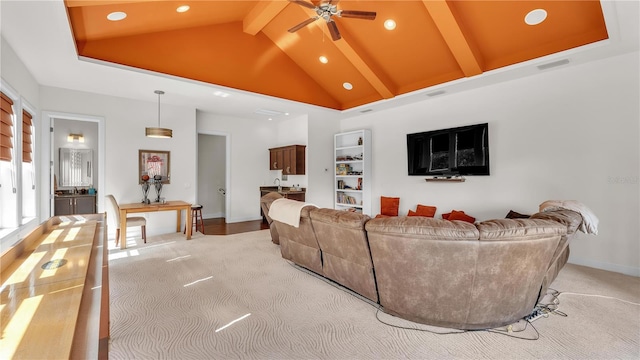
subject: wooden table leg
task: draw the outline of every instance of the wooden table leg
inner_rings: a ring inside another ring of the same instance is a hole
[[[120,248],[122,249],[126,249],[127,229],[127,212],[124,210],[120,210]]]
[[[190,206],[185,209],[186,215],[186,239],[189,240],[191,239],[192,235],[192,225],[193,227],[192,220],[191,210]]]
[[[177,217],[177,225],[176,232],[180,232],[181,228],[181,209],[177,209],[176,211]]]

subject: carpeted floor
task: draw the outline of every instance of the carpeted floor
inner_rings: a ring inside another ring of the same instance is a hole
[[[419,325],[378,312],[375,305],[293,266],[280,256],[279,247],[271,243],[268,229],[254,232],[224,236],[207,236],[197,233],[191,241],[186,241],[181,233],[150,237],[147,244],[128,240],[130,247],[125,250],[110,248],[111,333],[110,358],[116,359],[474,359],[640,359],[640,278],[568,264],[551,287],[561,292],[559,309],[568,316],[552,315],[535,321],[525,328],[526,322],[514,324],[513,332],[487,331],[462,332]],[[409,330],[390,325],[423,329]],[[600,295],[587,296],[572,293]]]

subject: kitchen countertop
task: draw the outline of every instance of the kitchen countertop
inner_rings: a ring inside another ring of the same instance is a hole
[[[61,195],[56,194],[55,197],[90,197],[88,196],[94,197],[97,195],[93,194],[59,194]]]
[[[300,190],[294,190],[293,191],[291,187],[282,187],[281,191],[277,191],[278,187],[276,186],[260,186],[260,191],[265,193],[270,192],[277,192],[281,194],[289,194],[306,193],[306,188],[300,188]]]

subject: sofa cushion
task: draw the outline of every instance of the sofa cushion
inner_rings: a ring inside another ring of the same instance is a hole
[[[504,217],[508,219],[526,218],[530,218],[531,216],[532,215],[527,215],[516,212],[517,211],[510,210],[506,216]]]
[[[400,199],[399,197],[387,197],[381,196],[381,209],[380,213],[383,215],[392,216],[398,216],[399,203]]]
[[[519,241],[534,240],[538,238],[547,238],[551,235],[558,235],[558,238],[566,233],[566,227],[556,222],[542,219],[495,219],[478,223],[477,226],[479,233],[479,237],[480,241]]]
[[[466,214],[462,211],[453,210],[448,217],[447,220],[451,221],[455,220],[459,220],[471,223],[474,223],[476,219],[473,217]]]
[[[542,212],[536,213],[531,216],[532,219],[542,219],[551,220],[562,224],[567,227],[567,234],[570,235],[576,232],[583,221],[581,215],[577,212],[570,210],[554,210],[556,211]]]
[[[434,217],[435,214],[437,209],[435,206],[429,206],[418,204],[416,210],[417,215],[421,216],[430,217]]]
[[[422,239],[453,240],[477,240],[479,235],[475,225],[464,222],[452,222],[439,219],[417,216],[413,217],[401,217],[379,218],[373,219],[367,222],[365,226],[367,232],[383,233],[395,236],[409,236],[420,235]]]

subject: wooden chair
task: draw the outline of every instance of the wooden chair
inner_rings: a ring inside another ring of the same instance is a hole
[[[107,206],[108,216],[113,218],[115,221],[116,228],[115,245],[118,246],[120,238],[120,230],[121,226],[120,219],[120,213],[118,204],[113,195],[107,195],[105,197],[110,205],[111,206]],[[146,243],[146,218],[139,216],[133,217],[127,217],[127,227],[141,226],[141,233],[144,243]]]

